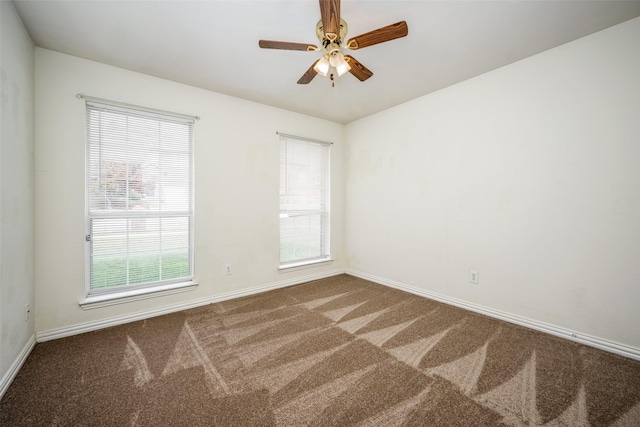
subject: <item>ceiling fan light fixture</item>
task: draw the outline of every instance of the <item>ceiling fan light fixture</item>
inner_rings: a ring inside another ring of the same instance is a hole
[[[347,24],[340,16],[340,6],[341,0],[319,0],[321,18],[316,25],[316,35],[321,47],[303,43],[296,43],[267,40],[259,40],[259,47],[269,49],[295,50],[312,52],[318,50],[324,51],[322,56],[311,65],[297,82],[299,84],[309,84],[317,74],[325,77],[329,76],[333,87],[335,82],[335,76],[339,77],[349,72],[362,83],[374,74],[351,55],[346,55],[340,50],[344,48],[353,50],[363,48],[407,36],[409,31],[406,22],[402,21],[347,39],[346,36],[348,32]],[[346,39],[346,45],[342,43]]]
[[[323,76],[327,76],[330,66],[330,61],[328,57],[328,54],[326,54],[317,62],[313,68],[319,74]]]

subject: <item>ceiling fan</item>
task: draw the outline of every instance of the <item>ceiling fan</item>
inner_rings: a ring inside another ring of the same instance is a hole
[[[259,47],[269,49],[276,49],[306,51],[310,52],[324,50],[323,56],[314,62],[298,81],[298,84],[309,84],[317,74],[330,77],[333,86],[334,74],[341,76],[348,71],[361,81],[365,81],[374,74],[352,56],[343,54],[342,48],[355,50],[403,37],[408,35],[407,23],[403,21],[380,28],[349,39],[344,43],[347,32],[347,24],[340,16],[340,0],[319,0],[321,17],[316,27],[316,34],[322,47],[310,44],[263,40],[259,40]]]

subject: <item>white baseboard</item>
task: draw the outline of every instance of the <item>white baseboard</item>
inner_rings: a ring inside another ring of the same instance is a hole
[[[0,400],[2,398],[9,387],[22,366],[33,349],[36,343],[36,339],[35,335],[32,335],[7,372],[2,378],[0,382]]]
[[[184,310],[242,297],[261,293],[272,290],[338,275],[345,272],[342,268],[315,274],[280,281],[273,283],[230,292],[219,295],[167,306],[159,308],[111,318],[64,327],[36,333],[35,338],[36,342],[43,342],[118,325]]]
[[[603,350],[633,359],[640,360],[640,349],[612,342],[578,332],[569,330],[542,322],[471,303],[454,298],[434,293],[412,286],[352,269],[346,269],[345,273],[351,275],[377,283],[441,302],[485,315],[556,336]]]

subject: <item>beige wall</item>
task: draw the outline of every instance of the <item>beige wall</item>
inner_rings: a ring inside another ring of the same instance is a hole
[[[11,2],[0,1],[0,61],[1,95],[0,116],[1,124],[0,167],[0,380],[11,375],[11,370],[16,368],[16,362],[27,347],[34,333],[34,316],[25,319],[25,304],[34,304],[34,178],[33,154],[34,144],[33,136],[34,114],[34,47]],[[5,385],[3,380],[0,386]]]
[[[638,18],[402,105],[346,125],[346,250],[349,269],[462,301],[520,316],[640,349],[640,309],[640,103],[640,22]],[[479,270],[479,284],[469,283],[469,270]]]
[[[344,270],[343,237],[343,126],[338,124],[168,81],[36,47],[36,238],[36,331],[42,332],[155,310],[252,288],[289,281],[298,278]],[[148,107],[201,116],[195,124],[195,274],[199,287],[194,291],[84,311],[77,304],[85,295],[85,211],[84,174],[85,104],[75,96],[79,93],[90,95]],[[279,143],[276,131],[335,142],[332,148],[331,252],[335,261],[315,267],[283,273],[278,272],[279,256],[278,215]],[[224,275],[225,263],[232,263],[233,275]]]

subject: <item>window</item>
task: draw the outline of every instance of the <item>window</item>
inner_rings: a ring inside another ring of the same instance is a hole
[[[193,120],[147,111],[96,102],[86,101],[87,136],[86,163],[88,279],[88,296],[105,294],[186,282],[193,280]]]
[[[287,135],[280,134],[280,267],[283,268],[329,260],[329,188],[330,178],[329,174],[330,144]]]

